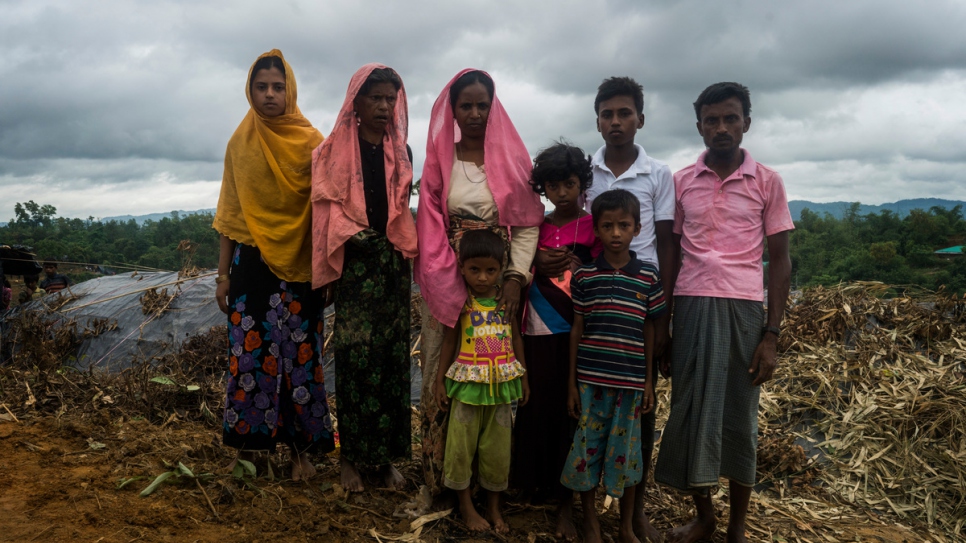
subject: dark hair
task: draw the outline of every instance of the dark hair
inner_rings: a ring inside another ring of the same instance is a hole
[[[58,262],[54,260],[56,259],[51,258],[47,259],[43,262],[43,267],[51,266],[56,267],[58,267]]]
[[[269,70],[274,67],[280,71],[284,78],[286,75],[286,71],[282,59],[277,56],[268,56],[258,59],[252,68],[249,83],[249,93],[250,91],[257,73],[262,70]]]
[[[402,85],[401,79],[393,69],[388,68],[377,68],[373,70],[359,89],[357,96],[367,96],[373,86],[383,83],[391,83],[397,92],[401,89]]]
[[[459,248],[459,260],[461,264],[467,260],[473,258],[491,258],[502,264],[506,250],[506,243],[499,235],[489,230],[483,229],[466,231],[460,239]]]
[[[564,141],[558,141],[553,145],[541,151],[534,160],[530,183],[533,189],[538,194],[546,196],[546,186],[547,182],[564,181],[573,175],[579,179],[581,194],[590,187],[593,181],[593,175],[591,167],[591,157],[585,155],[581,149]]]
[[[601,102],[605,101],[618,96],[628,96],[633,99],[638,114],[642,114],[644,106],[643,87],[633,79],[629,77],[612,77],[604,80],[598,88],[598,92],[594,104],[595,115],[599,113],[599,107]]]
[[[23,276],[23,280],[25,284],[31,282],[39,282],[39,275],[35,274],[31,274]]]
[[[701,122],[701,110],[703,106],[717,104],[731,98],[736,98],[741,102],[744,117],[750,117],[751,109],[750,93],[747,87],[735,82],[719,82],[708,87],[702,91],[694,105],[697,120]]]
[[[594,199],[591,208],[591,212],[595,228],[602,214],[608,211],[621,210],[633,216],[636,226],[640,224],[640,203],[637,197],[629,191],[622,189],[614,189],[602,193]]]
[[[491,101],[494,95],[495,89],[493,81],[486,73],[478,70],[474,70],[466,73],[457,79],[452,85],[449,90],[449,95],[451,107],[455,115],[456,103],[459,95],[465,88],[473,84],[478,83],[482,84],[486,89],[489,95]]]

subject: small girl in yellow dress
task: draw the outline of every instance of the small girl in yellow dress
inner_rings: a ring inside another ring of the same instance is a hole
[[[459,498],[461,514],[470,531],[484,531],[492,528],[499,533],[507,533],[509,529],[500,512],[498,495],[507,488],[510,465],[511,426],[511,402],[519,399],[519,405],[525,405],[530,394],[523,355],[522,339],[515,320],[507,318],[502,308],[497,308],[498,282],[506,260],[507,244],[499,235],[488,230],[472,230],[464,233],[458,243],[459,267],[468,289],[468,296],[456,328],[448,328],[443,339],[440,368],[451,361],[447,372],[438,371],[434,394],[442,412],[451,410],[444,456],[444,485],[455,490]],[[478,458],[478,482],[488,492],[486,519],[477,512],[472,502],[470,486],[474,456]]]

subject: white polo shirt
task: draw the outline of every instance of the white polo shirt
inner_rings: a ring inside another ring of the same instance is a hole
[[[638,154],[636,161],[617,179],[604,162],[605,146],[601,147],[592,159],[593,183],[586,193],[585,210],[590,213],[593,200],[603,192],[614,189],[625,189],[639,198],[641,210],[640,216],[641,232],[631,243],[630,250],[635,252],[640,261],[649,262],[658,267],[655,226],[655,221],[674,221],[675,197],[673,176],[667,164],[649,157],[640,145],[635,144]]]

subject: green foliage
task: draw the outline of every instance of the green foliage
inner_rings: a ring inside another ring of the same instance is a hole
[[[860,206],[855,202],[839,220],[827,213],[821,216],[807,208],[803,210],[790,239],[793,284],[798,287],[836,284],[843,281],[876,280],[894,284],[911,284],[933,289],[942,287],[960,294],[966,292],[966,256],[947,260],[934,255],[935,250],[962,243],[966,236],[966,223],[960,206],[949,209],[934,206],[928,210],[913,210],[904,219],[890,211],[860,215]]]
[[[219,243],[218,233],[211,227],[213,216],[209,213],[183,215],[175,212],[159,221],[148,221],[141,225],[132,219],[126,222],[110,221],[106,222],[58,217],[54,206],[27,202],[14,205],[15,218],[0,228],[0,243],[31,246],[40,259],[49,259],[110,267],[118,267],[118,271],[126,271],[125,264],[172,271],[181,269],[181,256],[176,249],[182,240],[189,239],[198,246],[191,263],[200,268],[213,268],[217,266]],[[93,274],[68,274],[75,283],[91,278]]]

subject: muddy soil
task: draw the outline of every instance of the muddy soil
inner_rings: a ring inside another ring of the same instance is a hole
[[[418,494],[419,462],[406,463],[400,469],[409,482],[408,491],[396,492],[377,488],[382,485],[374,478],[367,479],[367,492],[347,495],[340,490],[336,455],[317,457],[318,474],[308,481],[292,482],[284,453],[257,458],[259,478],[245,482],[231,476],[227,469],[233,452],[222,447],[216,431],[209,425],[172,419],[163,425],[96,412],[73,415],[45,416],[0,423],[0,542],[79,541],[94,543],[255,541],[318,542],[416,540],[410,531],[410,519],[393,517],[398,506]],[[869,512],[852,510],[825,501],[811,488],[789,488],[782,499],[772,492],[753,497],[748,535],[751,541],[873,541],[893,543],[926,541],[911,529]],[[455,513],[424,525],[419,536],[422,541],[501,541],[520,542],[553,541],[553,506],[507,504],[504,510],[512,531],[508,537],[468,534]],[[647,494],[653,522],[661,531],[685,521],[691,513],[686,501],[651,485]],[[180,462],[199,478],[171,478],[146,498],[138,495],[158,475]],[[616,538],[617,506],[613,503],[602,516],[604,533]],[[783,506],[797,499],[805,508],[788,509]],[[718,518],[726,518],[727,508],[719,501]],[[264,478],[270,459],[275,479]],[[723,525],[712,541],[724,541]],[[120,488],[122,482],[139,477]]]

